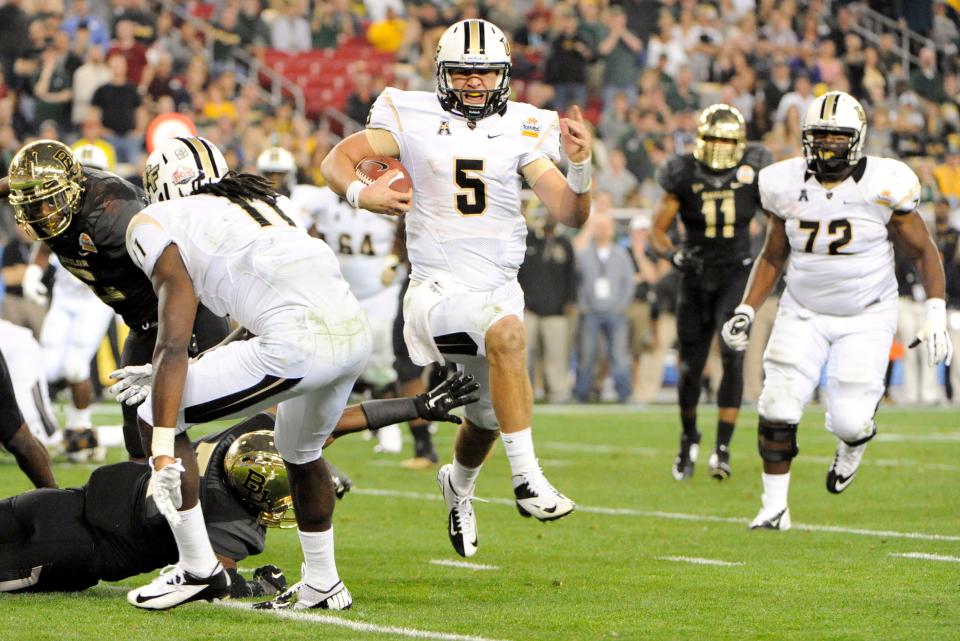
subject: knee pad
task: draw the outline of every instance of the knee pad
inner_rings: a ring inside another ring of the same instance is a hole
[[[838,408],[832,408],[827,412],[825,424],[826,429],[838,438],[851,446],[861,445],[872,439],[876,433],[876,425],[873,419],[873,411],[866,418],[862,412],[845,411],[842,406]]]
[[[758,450],[762,459],[767,462],[774,463],[789,462],[798,454],[799,450],[797,443],[797,424],[773,421],[767,419],[761,416],[759,421],[758,436]],[[781,447],[770,447],[774,443],[779,444]]]
[[[802,415],[803,408],[800,402],[796,397],[791,387],[787,381],[779,382],[771,382],[768,378],[763,387],[758,402],[758,412],[772,422],[776,422],[798,424]]]

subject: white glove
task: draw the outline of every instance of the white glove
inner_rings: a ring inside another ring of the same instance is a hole
[[[24,298],[34,303],[45,306],[48,302],[48,289],[42,282],[44,270],[38,264],[31,264],[26,267],[21,284]]]
[[[394,254],[390,254],[384,259],[384,263],[380,278],[381,284],[385,287],[389,287],[395,281],[397,274],[397,269],[400,262],[398,257]]]
[[[740,304],[734,311],[734,315],[722,325],[721,336],[724,342],[727,346],[735,351],[746,351],[749,341],[749,331],[755,316],[755,311],[751,306],[744,304]]]
[[[152,365],[148,363],[144,365],[128,366],[111,372],[109,378],[119,381],[106,390],[111,394],[115,396],[117,401],[132,406],[140,404],[150,393],[152,381]]]
[[[153,497],[158,510],[167,520],[172,527],[180,524],[180,516],[178,510],[182,505],[181,482],[181,474],[185,472],[181,458],[174,459],[174,463],[168,465],[159,470],[154,469],[154,457],[150,457],[149,462],[152,472]]]
[[[930,298],[925,302],[926,317],[923,329],[922,328],[908,347],[913,348],[926,341],[927,346],[928,364],[934,366],[942,362],[950,366],[954,349],[947,330],[947,319],[945,301],[939,298]]]

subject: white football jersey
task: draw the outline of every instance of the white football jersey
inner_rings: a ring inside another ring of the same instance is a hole
[[[803,158],[794,158],[776,163],[761,170],[758,178],[762,205],[765,210],[784,220],[790,251],[785,277],[787,290],[802,306],[819,313],[841,315],[857,314],[875,302],[897,298],[897,291],[892,244],[888,237],[887,224],[894,213],[910,213],[916,209],[920,196],[920,181],[908,166],[898,160],[867,156],[849,178],[828,190],[809,172]]]
[[[340,201],[340,197],[328,187],[319,187],[312,185],[297,184],[291,189],[290,199],[301,215],[300,222],[308,230],[331,209],[337,206]]]
[[[340,272],[336,259],[325,243],[308,235],[303,228],[293,223],[297,212],[288,198],[279,197],[276,208],[262,201],[248,201],[248,207],[242,207],[225,198],[208,195],[197,195],[152,204],[135,217],[127,231],[127,251],[149,277],[160,255],[169,243],[176,244],[199,300],[218,316],[228,315],[258,336],[266,333],[272,316],[292,306],[306,306],[322,311],[322,321],[329,323],[355,316],[358,306]]]
[[[380,94],[371,111],[367,128],[388,130],[397,141],[401,161],[410,173],[414,191],[412,209],[406,215],[406,242],[414,281],[421,282],[432,277],[450,277],[469,290],[490,291],[514,279],[526,252],[526,225],[520,210],[521,168],[542,157],[558,163],[560,156],[558,113],[511,101],[503,113],[480,119],[471,130],[467,120],[442,109],[436,94],[387,88]]]

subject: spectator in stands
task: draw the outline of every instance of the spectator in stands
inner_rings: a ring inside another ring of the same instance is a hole
[[[699,110],[700,104],[700,95],[695,86],[693,73],[688,66],[685,65],[678,70],[677,74],[674,78],[674,82],[670,84],[666,93],[666,99],[667,105],[672,112],[692,111]]]
[[[960,316],[960,252],[957,245],[960,240],[960,230],[950,224],[951,208],[951,201],[945,198],[941,198],[936,201],[934,212],[935,216],[934,237],[943,259],[946,283],[946,303],[948,310],[948,327],[952,341],[960,341],[960,325],[956,321]],[[951,386],[951,403],[955,406],[960,405],[960,363],[955,358],[949,367],[949,379]]]
[[[386,19],[390,10],[393,10],[394,15],[402,15],[405,13],[404,2],[401,0],[363,0],[363,4],[366,9],[366,13],[370,21],[374,22]]]
[[[96,16],[91,14],[88,0],[73,0],[67,16],[60,27],[70,36],[71,40],[75,38],[78,29],[86,29],[89,33],[90,42],[99,46],[106,50],[110,45],[110,36],[105,24]]]
[[[867,101],[875,107],[870,97],[874,89],[880,89],[885,95],[887,85],[886,68],[880,57],[876,47],[867,47],[864,51],[863,56],[862,87]]]
[[[316,3],[311,23],[312,45],[314,49],[336,48],[340,43],[355,36],[360,28],[358,17],[350,11],[349,0],[327,0]]]
[[[631,118],[629,97],[623,92],[619,92],[613,96],[613,100],[605,104],[598,127],[599,136],[609,144],[616,144],[631,131]]]
[[[675,78],[679,69],[687,64],[687,54],[682,41],[676,36],[674,29],[676,25],[671,13],[666,10],[661,10],[659,15],[657,32],[649,39],[646,52],[646,63],[648,68],[659,68],[663,59],[662,71],[671,78]]]
[[[299,0],[281,0],[280,11],[274,18],[270,26],[271,34],[271,45],[274,49],[288,53],[300,53],[310,50],[311,44],[310,26]]]
[[[31,80],[40,70],[42,53],[51,42],[44,23],[39,20],[30,21],[27,31],[27,45],[21,49],[18,56],[14,62],[14,75],[12,79],[15,88],[19,90],[32,88]]]
[[[954,203],[960,201],[960,147],[954,146],[949,146],[946,151],[945,161],[934,168],[933,173],[938,188],[941,195],[947,198],[954,199]]]
[[[100,120],[99,114],[94,110],[87,115],[82,124],[81,131],[81,137],[73,143],[74,149],[84,145],[92,145],[101,149],[104,153],[107,159],[108,168],[113,171],[117,161],[115,147],[105,138],[103,127]]]
[[[14,73],[14,63],[23,51],[28,48],[28,40],[27,36],[29,19],[21,6],[22,0],[7,0],[0,8],[0,64],[7,78],[12,78]]]
[[[136,39],[135,34],[136,23],[131,20],[123,19],[118,21],[115,27],[117,35],[114,44],[107,53],[108,60],[112,56],[120,54],[125,59],[127,78],[132,85],[138,86],[147,63],[146,53],[147,49],[146,45]]]
[[[209,36],[213,41],[212,49],[213,67],[214,74],[218,74],[234,66],[233,58],[235,50],[239,50],[242,45],[241,37],[237,32],[239,23],[238,18],[238,10],[236,6],[228,4],[223,8],[217,21],[212,24],[209,31]]]
[[[271,31],[260,15],[261,11],[260,0],[241,0],[240,11],[238,16],[237,33],[240,37],[243,48],[270,46],[271,41]]]
[[[594,55],[588,41],[578,28],[579,24],[576,15],[570,7],[557,11],[557,34],[551,42],[545,65],[545,81],[553,84],[555,91],[554,106],[559,112],[564,112],[573,104],[585,107],[587,96],[586,76],[588,64]]]
[[[783,96],[777,106],[774,122],[783,122],[786,118],[787,113],[792,107],[796,108],[799,114],[805,114],[808,108],[815,99],[809,77],[803,73],[799,73],[796,77],[793,84],[793,90]]]
[[[946,101],[947,97],[943,89],[943,78],[937,68],[936,51],[930,47],[922,47],[918,55],[920,64],[910,72],[910,87],[923,98],[939,103]]]
[[[556,224],[551,216],[543,216],[528,227],[526,256],[518,274],[518,279],[524,294],[526,306],[524,320],[528,353],[528,365],[531,381],[537,381],[536,370],[541,366],[546,390],[546,398],[552,403],[561,403],[568,400],[570,392],[567,379],[570,357],[567,340],[569,325],[577,298],[575,256],[569,240],[556,232]]]
[[[136,133],[136,113],[141,104],[141,100],[135,85],[128,80],[126,57],[119,53],[115,53],[106,60],[111,73],[111,81],[97,89],[90,104],[99,109],[102,124],[108,131],[107,138],[116,149],[119,162],[136,162],[142,148],[143,141]]]
[[[610,104],[618,93],[624,93],[631,105],[636,99],[638,94],[636,82],[637,72],[636,58],[643,51],[643,42],[627,28],[627,18],[622,6],[614,5],[607,10],[605,22],[605,32],[603,38],[597,47],[598,55],[604,59],[604,68],[602,77],[604,105]]]
[[[164,51],[172,57],[174,74],[182,74],[187,67],[194,54],[191,44],[185,39],[182,31],[175,26],[173,14],[166,11],[159,14],[156,27],[157,37],[151,46],[151,58],[155,60]]]
[[[35,98],[34,115],[35,121],[56,121],[58,133],[65,135],[71,126],[70,113],[73,99],[71,71],[68,67],[68,52],[62,49],[68,43],[66,34],[61,32],[54,38],[54,42],[42,52],[40,68],[33,81],[33,94]]]
[[[936,48],[942,51],[949,56],[957,54],[958,41],[960,41],[960,31],[956,22],[948,14],[945,0],[936,0],[933,4],[934,15],[930,36],[933,41]]]
[[[658,278],[657,265],[658,259],[649,242],[651,219],[645,214],[637,214],[630,221],[630,244],[635,273],[635,286],[633,298],[627,310],[630,337],[629,342],[633,359],[632,376],[632,396],[636,402],[647,402],[652,399],[644,396],[650,388],[658,389],[662,380],[662,372],[657,372],[660,378],[655,381],[648,381],[649,376],[656,368],[650,367],[650,357],[654,346],[653,309],[655,302],[655,292],[654,287]]]
[[[613,207],[618,208],[629,206],[639,186],[639,182],[632,172],[627,169],[625,155],[621,149],[614,148],[609,151],[607,167],[597,173],[595,180],[596,189],[609,193]]]
[[[619,142],[618,146],[623,152],[627,161],[627,167],[641,183],[652,176],[654,167],[651,158],[652,147],[657,144],[662,133],[663,127],[656,113],[651,110],[631,110],[631,129]]]
[[[119,23],[124,20],[132,23],[134,36],[140,43],[147,43],[155,39],[156,35],[154,13],[147,5],[147,0],[124,0],[120,2],[114,0],[113,5],[112,25],[114,39],[119,38]]]
[[[633,298],[634,288],[634,268],[630,254],[625,248],[615,243],[615,222],[609,211],[609,197],[601,192],[595,197],[595,206],[588,223],[591,242],[575,256],[578,278],[578,305],[580,313],[580,326],[577,357],[577,368],[574,396],[580,403],[595,399],[597,362],[601,339],[605,344],[607,358],[618,398],[621,403],[629,401],[632,392],[627,319],[626,312]]]
[[[407,21],[402,18],[391,5],[386,8],[386,14],[383,19],[374,21],[369,25],[366,35],[368,42],[379,52],[396,54],[405,42],[407,31]]]
[[[352,74],[354,89],[352,93],[348,96],[345,106],[345,113],[354,121],[361,124],[366,122],[371,107],[376,99],[379,92],[373,92],[373,80],[369,72],[365,70],[359,70]]]
[[[513,75],[522,79],[541,79],[541,71],[543,63],[549,48],[549,32],[551,16],[550,10],[542,5],[527,14],[527,21],[520,26],[512,35],[513,49],[512,57],[513,63]]]

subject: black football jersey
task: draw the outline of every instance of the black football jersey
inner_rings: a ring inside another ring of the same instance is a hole
[[[127,255],[125,240],[127,227],[131,219],[148,205],[141,189],[114,174],[84,167],[85,184],[81,211],[75,215],[69,227],[59,236],[45,241],[59,259],[63,266],[91,288],[101,300],[114,309],[131,328],[143,327],[156,322],[158,307],[152,284],[143,272]]]
[[[711,171],[696,160],[692,154],[674,156],[658,170],[657,181],[664,190],[676,196],[680,202],[679,215],[686,231],[685,247],[700,247],[701,254],[706,264],[721,264],[747,261],[751,256],[749,224],[760,208],[760,201],[757,178],[760,169],[772,162],[772,154],[759,143],[748,143],[743,156],[737,167],[721,172]]]

